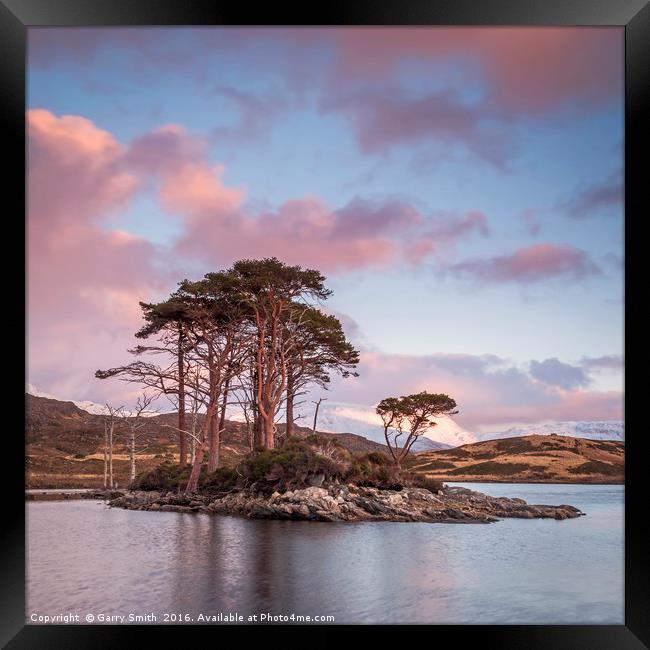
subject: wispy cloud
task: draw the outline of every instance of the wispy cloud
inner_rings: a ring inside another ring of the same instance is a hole
[[[599,182],[577,190],[572,197],[558,204],[558,208],[573,218],[580,219],[602,215],[622,217],[624,197],[622,172],[618,172]]]
[[[591,276],[601,274],[600,270],[585,251],[569,245],[543,243],[519,249],[510,254],[488,258],[467,260],[450,266],[448,270],[461,276],[465,276],[479,283],[506,283],[533,284],[555,279],[572,280],[582,280]]]
[[[624,360],[622,355],[605,355],[607,356],[593,357],[583,357],[580,362],[581,366],[591,371],[622,371],[624,366]]]

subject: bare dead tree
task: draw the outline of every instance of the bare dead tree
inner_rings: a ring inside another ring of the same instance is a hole
[[[95,376],[101,379],[115,377],[124,382],[135,384],[142,387],[154,399],[164,396],[176,409],[178,403],[178,391],[177,386],[178,382],[177,365],[175,361],[163,367],[151,362],[138,360],[127,365],[96,371]],[[179,433],[179,439],[185,435]]]
[[[248,395],[244,392],[233,392],[233,396],[243,416],[246,433],[245,438],[249,449],[251,452],[254,448],[253,430],[254,422],[253,405]]]
[[[108,412],[107,429],[108,463],[109,485],[111,489],[115,489],[115,484],[113,468],[113,453],[115,434],[115,430],[121,420],[123,414],[124,406],[114,407],[106,403],[105,406]]]
[[[130,481],[133,482],[136,476],[136,457],[138,453],[143,453],[147,448],[137,448],[138,439],[140,438],[147,423],[146,418],[152,414],[150,407],[157,395],[144,393],[138,397],[134,407],[132,411],[122,410],[121,415],[125,429],[128,431],[128,443],[130,466]]]
[[[246,439],[249,450],[252,451],[257,447],[262,446],[260,435],[260,421],[256,404],[257,387],[255,355],[249,352],[244,358],[240,372],[237,377],[237,383],[232,389],[231,394],[234,404],[238,407],[242,414],[246,430]]]
[[[192,366],[186,375],[186,396],[189,403],[188,415],[189,414],[191,436],[189,438],[190,464],[193,465],[196,457],[197,441],[199,426],[199,414],[201,409],[205,407],[205,398],[208,392],[205,379],[203,376],[200,368],[196,366]]]
[[[104,472],[103,485],[105,490],[108,486],[108,424],[106,420],[103,421],[104,427],[104,439],[103,454]]]
[[[321,402],[327,400],[327,398],[323,398],[321,397],[317,401],[313,402],[316,406],[314,414],[314,417],[312,430],[312,434],[315,434],[316,430],[318,413]]]

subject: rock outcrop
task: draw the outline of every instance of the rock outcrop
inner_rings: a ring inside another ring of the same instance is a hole
[[[249,490],[240,490],[218,497],[206,495],[185,496],[169,492],[131,492],[110,501],[110,506],[130,509],[189,513],[198,512],[237,515],[255,519],[275,519],[325,521],[379,521],[449,523],[490,523],[502,518],[553,518],[559,520],[578,517],[585,514],[571,505],[531,505],[522,499],[490,496],[464,488],[447,487],[435,494],[423,488],[405,487],[400,490],[388,490],[350,485],[333,485],[326,487],[312,486],[282,493],[275,492],[269,496],[254,493]]]

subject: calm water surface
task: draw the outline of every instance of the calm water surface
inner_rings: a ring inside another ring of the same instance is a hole
[[[459,484],[497,496],[522,497],[530,503],[575,505],[588,515],[572,520],[504,520],[488,525],[458,525],[411,523],[341,523],[253,521],[233,517],[110,509],[98,501],[27,502],[27,614],[66,614],[156,614],[160,623],[164,612],[196,615],[203,613],[334,615],[336,623],[386,623],[390,622],[520,624],[587,623],[620,624],[624,623],[623,486],[496,484]]]

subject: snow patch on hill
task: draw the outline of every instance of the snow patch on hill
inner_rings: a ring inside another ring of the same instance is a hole
[[[501,431],[488,432],[480,434],[480,440],[485,440],[524,436],[537,434],[542,435],[556,434],[562,436],[568,436],[599,440],[605,440],[624,441],[624,422],[620,420],[611,420],[607,421],[549,421],[541,423],[516,425]]]
[[[94,415],[109,415],[109,409],[104,405],[85,400],[85,401],[74,400],[61,398],[39,390],[32,384],[26,382],[25,389],[26,393],[36,397],[42,397],[59,401],[70,402],[87,413]],[[152,417],[162,414],[157,411],[151,410],[142,413],[142,417]],[[135,415],[135,412],[129,411],[129,409],[124,409],[125,415]]]
[[[25,386],[25,391],[31,395],[44,398],[71,402],[81,409],[93,415],[108,415],[108,410],[105,405],[101,405],[90,401],[79,401],[61,398],[39,390],[33,385],[28,382]]]

